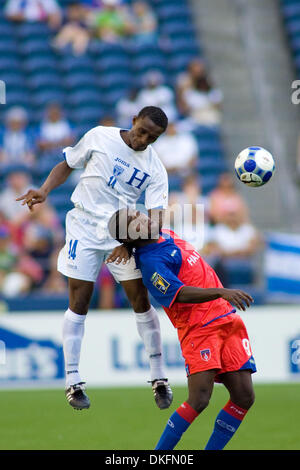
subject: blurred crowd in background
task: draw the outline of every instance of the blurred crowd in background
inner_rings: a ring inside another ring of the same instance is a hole
[[[148,70],[143,79],[143,86],[131,89],[129,94],[117,101],[115,107],[110,114],[100,118],[98,124],[130,128],[132,118],[143,106],[152,105],[161,107],[168,115],[169,125],[165,134],[161,136],[154,146],[169,174],[170,186],[169,215],[171,220],[177,204],[190,204],[193,209],[182,236],[194,244],[196,248],[216,270],[225,286],[231,286],[235,281],[230,278],[231,266],[241,261],[250,266],[262,249],[263,243],[261,236],[251,222],[246,202],[236,189],[233,173],[225,169],[219,174],[216,186],[204,195],[202,191],[203,178],[198,171],[201,155],[194,131],[200,126],[210,128],[219,126],[222,118],[222,92],[212,85],[206,66],[200,58],[192,59],[186,69],[177,76],[173,88],[167,84],[158,70]],[[8,107],[0,128],[0,162],[1,174],[5,176],[0,185],[0,294],[5,297],[25,295],[38,290],[50,294],[67,292],[67,281],[56,269],[57,255],[64,243],[64,225],[55,208],[49,201],[35,206],[33,213],[15,199],[34,186],[33,177],[36,165],[50,152],[62,158],[62,148],[76,143],[80,137],[58,102],[48,103],[43,120],[35,127],[29,126],[27,110],[20,106]],[[160,40],[156,16],[148,3],[144,1],[134,1],[128,6],[117,0],[88,0],[70,3],[64,13],[55,0],[8,0],[5,7],[5,15],[11,22],[46,21],[53,30],[52,48],[57,49],[71,45],[74,55],[84,54],[91,38],[112,43],[125,40],[145,43]],[[127,306],[125,301],[116,294],[118,288],[105,265],[101,270],[96,286],[99,308],[110,308]],[[198,210],[203,210],[204,238],[200,243],[194,231]],[[80,175],[78,171],[72,175],[74,186]],[[248,281],[255,282],[255,276]]]

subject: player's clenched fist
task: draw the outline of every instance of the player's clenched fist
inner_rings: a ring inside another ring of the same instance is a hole
[[[16,201],[23,201],[22,205],[28,204],[27,205],[30,211],[33,211],[33,206],[36,204],[44,202],[46,199],[46,193],[42,190],[41,189],[37,190],[30,189],[27,193],[17,198],[16,197]]]
[[[226,300],[230,303],[235,305],[239,310],[244,310],[245,312],[246,308],[245,306],[246,304],[249,308],[253,301],[254,301],[252,297],[244,291],[236,289],[221,289],[222,293],[221,292],[221,297]]]

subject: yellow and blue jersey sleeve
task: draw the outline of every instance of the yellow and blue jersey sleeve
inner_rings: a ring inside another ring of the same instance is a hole
[[[158,257],[146,256],[140,264],[140,268],[142,272],[143,282],[151,294],[162,306],[170,308],[174,302],[179,291],[184,285],[177,276],[176,272],[179,273],[178,265],[174,259],[174,263],[164,259],[165,258],[159,259]]]

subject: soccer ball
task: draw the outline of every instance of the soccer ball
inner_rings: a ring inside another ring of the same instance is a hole
[[[267,183],[272,176],[275,170],[275,165],[273,157],[270,152],[261,147],[253,146],[245,149],[240,152],[235,161],[235,171],[238,179],[248,186],[253,187],[261,186]]]

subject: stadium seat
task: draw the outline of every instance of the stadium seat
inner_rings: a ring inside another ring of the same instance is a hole
[[[163,4],[160,6],[156,8],[156,12],[160,20],[165,21],[171,21],[169,20],[174,19],[178,20],[178,18],[183,19],[190,21],[189,11],[188,10],[186,5],[182,3],[178,3],[174,2],[176,3],[168,3],[164,5]]]
[[[222,261],[226,270],[228,278],[228,284],[231,286],[252,284],[254,281],[254,275],[255,271],[254,264],[251,259],[228,258],[228,259]]]
[[[40,38],[38,39],[43,39],[48,41],[51,33],[51,31],[46,23],[36,22],[31,22],[27,21],[29,22],[21,22],[18,26],[14,26],[14,30],[18,38],[22,40],[33,39]]]
[[[187,8],[187,0],[151,0],[151,3],[154,8],[155,8],[157,12],[159,8],[163,6],[169,5],[173,6],[176,5],[180,6],[185,5]]]
[[[82,71],[83,69],[87,71],[93,71],[93,63],[90,57],[86,55],[75,57],[71,55],[66,54],[62,54],[61,56],[60,65],[62,69],[63,70],[69,73],[72,73],[76,71]]]
[[[70,198],[66,197],[66,194],[62,193],[54,194],[56,193],[51,193],[49,196],[49,200],[51,204],[55,207],[56,210],[62,211],[62,210],[66,211],[70,210],[73,206],[73,204],[70,200]],[[52,165],[51,170],[53,167]]]
[[[19,72],[20,71],[7,69],[2,72],[1,70],[1,74],[0,78],[8,85],[10,89],[19,89],[23,87],[24,87],[24,83],[25,81],[24,76]]]
[[[7,83],[6,90],[6,102],[8,107],[19,106],[21,106],[27,109],[29,106],[29,101],[30,103],[29,97],[25,89],[22,90],[21,88],[15,88],[11,89]]]
[[[183,53],[181,54],[194,55],[198,56],[202,54],[201,53],[200,47],[198,41],[193,37],[179,36],[173,38],[169,41],[168,52],[169,53],[174,54]]]
[[[144,55],[146,56],[140,55],[142,56],[137,57],[132,60],[132,69],[134,73],[140,73],[144,74],[148,71],[153,70],[157,70],[163,73],[165,72],[165,68],[166,66],[164,58],[161,56],[155,55]]]
[[[6,55],[8,56],[2,55],[4,56],[0,55],[0,70],[1,72],[10,70],[9,71],[11,72],[15,70],[18,72],[19,72],[20,66],[20,62],[18,57],[14,55],[15,56]]]
[[[69,106],[73,106],[77,107],[89,105],[91,107],[96,107],[100,106],[101,102],[101,94],[99,90],[95,89],[78,89],[78,90],[70,92],[67,97],[67,102]]]
[[[161,27],[161,29],[162,33],[168,36],[173,37],[185,36],[185,35],[189,36],[193,36],[195,32],[193,27],[189,22],[179,21],[172,21],[164,23]]]
[[[120,72],[116,71],[110,71],[112,72],[107,72],[99,77],[99,85],[106,90],[112,90],[119,87],[123,89],[129,89],[131,85],[132,81],[131,75],[130,75],[129,71],[124,71]]]
[[[74,89],[86,87],[90,89],[94,89],[98,87],[98,83],[97,76],[92,72],[82,70],[84,71],[78,71],[70,74],[70,73],[65,76],[64,77],[64,83],[66,87],[70,89]]]
[[[107,91],[103,94],[102,99],[102,103],[105,109],[106,113],[110,114],[112,109],[114,109],[116,105],[120,99],[127,95],[127,90],[122,88],[115,88],[117,89]]]
[[[73,120],[76,124],[77,125],[81,125],[85,124],[89,127],[93,127],[99,123],[99,121],[103,116],[103,107],[99,106],[84,106],[86,107],[81,107],[73,110],[72,114]]]
[[[48,73],[38,73],[40,74],[35,74],[29,78],[28,79],[28,83],[29,87],[33,90],[39,90],[52,88],[56,89],[60,89],[61,85],[61,81],[59,76],[57,74],[53,73],[52,74]]]
[[[49,56],[53,56],[54,54],[53,50],[52,50],[50,45],[48,42],[41,38],[37,38],[35,39],[31,39],[27,41],[23,42],[23,41],[19,43],[19,49],[22,54],[22,55],[27,56],[32,56],[31,57],[35,55],[44,56],[48,55]]]
[[[205,174],[205,178],[201,179],[201,183],[202,189],[203,194],[206,195],[210,193],[217,185],[219,178],[219,173],[214,172],[206,175]]]
[[[0,35],[1,41],[4,39],[8,38],[13,36],[14,32],[14,27],[11,22],[5,22],[0,24]]]
[[[57,64],[54,56],[52,55],[47,55],[45,56],[36,56],[25,58],[27,59],[22,62],[22,67],[25,71],[27,73],[37,73],[40,71],[47,73],[47,71],[53,71],[57,73]]]
[[[112,54],[114,55],[110,55],[98,56],[95,61],[95,65],[96,69],[101,71],[104,72],[108,70],[128,70],[130,67],[129,59],[128,58],[125,54],[123,55],[116,54],[116,55]]]
[[[15,56],[17,57],[18,52],[18,48],[17,44],[12,38],[2,37],[0,41],[0,53],[1,57],[7,56],[7,55],[11,56]]]
[[[176,76],[180,73],[185,71],[188,65],[192,59],[199,57],[199,54],[196,54],[192,52],[194,51],[189,51],[189,53],[173,54],[171,58],[170,56],[166,61],[168,69],[173,75],[173,77],[176,81]]]
[[[31,100],[33,107],[37,108],[41,107],[44,108],[49,104],[54,102],[58,102],[59,103],[63,106],[65,98],[64,93],[59,91],[56,89],[46,89],[32,94],[32,98]]]
[[[225,162],[223,158],[219,156],[207,156],[209,157],[204,156],[200,156],[199,160],[197,163],[197,168],[198,170],[201,174],[201,176],[209,174],[212,174],[217,175],[226,171],[227,167]]]

